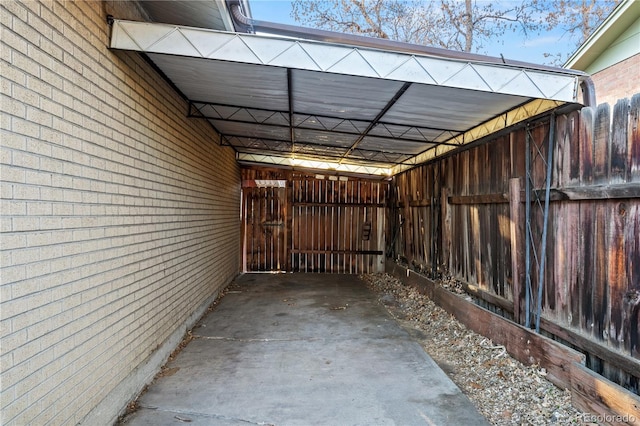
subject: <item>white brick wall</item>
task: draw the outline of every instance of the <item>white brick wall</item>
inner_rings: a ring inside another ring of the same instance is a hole
[[[31,1],[0,1],[2,98],[0,165],[1,220],[0,225],[0,368],[0,424],[74,424],[87,420],[111,423],[118,413],[100,408],[110,399],[123,408],[126,401],[113,396],[118,388],[127,388],[129,398],[145,384],[133,373],[158,358],[158,347],[175,345],[176,339],[219,290],[235,276],[239,268],[239,172],[232,150],[218,146],[218,136],[205,121],[185,118],[186,102],[137,54],[108,51],[107,8],[140,14],[134,2]]]

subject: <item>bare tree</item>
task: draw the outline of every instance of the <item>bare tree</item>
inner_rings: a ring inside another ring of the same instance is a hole
[[[552,3],[552,8],[546,11],[545,16],[546,24],[544,29],[549,31],[559,29],[563,31],[563,36],[568,44],[575,49],[585,41],[597,27],[612,11],[622,0],[558,0]],[[572,52],[563,54],[550,52],[545,55],[555,64],[562,64]]]
[[[463,2],[452,0],[294,0],[292,14],[295,20],[304,24],[323,29],[436,46],[469,52],[476,51],[488,40],[500,36],[508,30],[519,31],[536,31],[541,28],[542,22],[536,19],[536,5],[538,0],[527,0],[520,2],[507,2],[508,7],[497,7],[492,3],[484,1],[467,0]]]
[[[425,24],[419,20],[411,18],[420,8],[420,1],[386,0],[325,0],[317,1],[295,0],[292,4],[292,16],[299,22],[315,27],[329,30],[408,42],[415,42],[414,38]]]
[[[576,39],[578,44],[584,42],[595,29],[611,12],[622,0],[558,0],[554,3],[554,7],[547,15],[547,30],[558,28],[562,29]]]
[[[569,44],[579,45],[621,0],[516,0],[505,1],[493,0],[293,0],[292,18],[303,24],[330,30],[434,46],[468,52],[481,52],[488,41],[503,40],[507,34],[518,33],[526,37],[544,31],[551,31],[559,28],[563,30]],[[560,54],[548,55],[557,64],[560,60]]]
[[[488,40],[500,39],[508,32],[519,32],[526,36],[530,33],[538,32],[543,27],[543,22],[538,13],[538,0],[527,0],[519,2],[507,2],[506,7],[498,2],[481,2],[469,0],[462,1],[450,0],[440,0],[440,7],[442,11],[438,24],[439,28],[448,29],[447,33],[448,37],[441,46],[467,52],[480,50]]]

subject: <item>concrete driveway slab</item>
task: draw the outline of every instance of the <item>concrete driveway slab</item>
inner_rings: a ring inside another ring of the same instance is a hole
[[[201,320],[193,331],[194,338],[167,367],[169,373],[156,379],[139,401],[140,409],[126,420],[128,425],[251,425],[478,425],[487,424],[468,399],[410,336],[389,315],[373,294],[356,276],[315,274],[247,274],[237,279],[238,289],[227,294],[216,308]]]

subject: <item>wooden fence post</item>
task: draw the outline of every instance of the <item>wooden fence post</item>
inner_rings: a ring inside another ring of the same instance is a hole
[[[512,293],[514,313],[513,314],[515,323],[522,324],[522,309],[521,311],[522,290],[524,283],[523,247],[524,241],[522,230],[522,225],[524,220],[523,207],[521,201],[521,191],[523,182],[523,178],[512,178],[509,182],[510,225],[510,233],[512,272]]]

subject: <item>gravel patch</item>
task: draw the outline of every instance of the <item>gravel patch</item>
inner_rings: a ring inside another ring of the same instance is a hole
[[[387,274],[369,274],[360,276],[368,286],[378,294],[378,298],[399,323],[423,346],[426,351],[454,382],[470,399],[481,413],[493,425],[572,425],[592,424],[583,422],[583,415],[571,405],[571,392],[561,390],[547,380],[545,370],[536,365],[526,366],[511,357],[502,345],[496,345],[490,340],[468,329],[449,314],[412,287],[404,286],[398,279]]]

